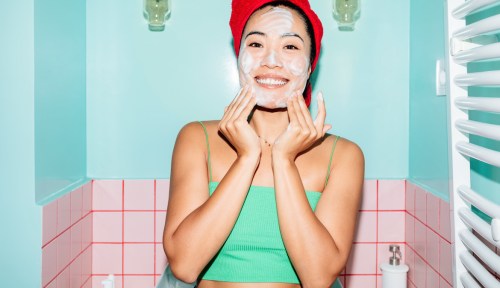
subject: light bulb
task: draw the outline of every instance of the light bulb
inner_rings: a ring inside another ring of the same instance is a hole
[[[360,15],[360,0],[333,0],[333,15],[334,19],[338,22],[338,26],[339,30],[344,31],[354,31],[355,22],[359,19]]]
[[[170,0],[144,0],[144,14],[147,20],[149,25],[149,29],[153,31],[163,31],[165,27],[165,20],[169,18],[171,10]]]

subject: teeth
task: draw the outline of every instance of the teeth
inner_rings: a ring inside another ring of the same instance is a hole
[[[288,82],[271,78],[260,78],[256,80],[259,84],[270,85],[279,85],[281,86],[286,84]]]

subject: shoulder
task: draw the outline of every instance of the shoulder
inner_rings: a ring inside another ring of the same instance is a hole
[[[337,144],[342,152],[341,154],[342,154],[350,158],[354,157],[355,158],[364,159],[364,155],[361,148],[360,149],[359,145],[352,141],[346,138],[341,137],[340,136]]]
[[[324,191],[328,193],[333,193],[339,195],[344,195],[347,197],[356,197],[361,195],[363,182],[364,181],[365,165],[364,155],[359,145],[352,141],[343,137],[339,137],[334,151],[329,174],[329,180]]]
[[[364,167],[364,155],[359,145],[352,141],[346,138],[340,136],[328,134],[325,140],[327,146],[330,146],[332,150],[331,153],[333,153],[333,165],[338,166],[345,164],[351,164],[348,166],[356,165],[360,165]]]
[[[218,133],[218,121],[195,121],[185,124],[180,130],[177,136],[175,147],[178,148],[174,150],[183,150],[197,149],[205,151],[206,150],[207,134],[210,139]]]
[[[182,139],[183,138],[192,138],[190,139],[204,138],[205,136],[205,128],[208,134],[210,134],[214,129],[218,129],[218,123],[219,121],[214,120],[212,121],[195,121],[188,123],[183,126],[179,132],[177,137]]]

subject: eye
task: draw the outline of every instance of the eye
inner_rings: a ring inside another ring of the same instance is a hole
[[[287,45],[283,48],[287,49],[292,50],[299,50],[299,48],[294,45]]]
[[[254,42],[252,42],[247,45],[250,47],[259,48],[263,47],[260,43]]]

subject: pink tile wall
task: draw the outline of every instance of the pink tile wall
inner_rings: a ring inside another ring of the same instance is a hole
[[[110,273],[118,276],[118,287],[138,287],[140,282],[143,288],[154,285],[164,269],[166,262],[161,242],[168,197],[168,180],[94,180],[93,193],[94,234],[93,257],[93,283],[95,288]],[[405,247],[405,180],[400,180],[365,180],[363,202],[360,211],[359,227],[353,245],[352,253],[345,270],[339,278],[348,288],[363,287],[381,287],[379,265],[389,257],[388,244],[400,244],[404,253]],[[368,282],[374,284],[366,286]]]
[[[93,182],[93,240],[92,287],[101,287],[101,281],[105,279],[108,274],[114,274],[116,280],[115,287],[142,287],[149,288],[155,286],[166,265],[166,258],[164,254],[162,243],[162,236],[168,198],[168,190],[169,184],[168,180],[98,180]]]
[[[154,287],[166,264],[162,243],[162,235],[168,199],[169,180],[97,180],[44,207],[43,252],[44,287],[98,287],[108,274],[116,275],[116,287]],[[387,262],[390,255],[388,248],[390,244],[401,244],[404,260],[410,266],[408,287],[451,287],[451,255],[449,213],[449,204],[404,180],[365,180],[363,198],[360,209],[358,226],[351,254],[344,272],[340,277],[346,288],[367,287],[381,288],[380,263]],[[68,281],[76,284],[67,286]]]
[[[381,272],[378,267],[382,263],[387,262],[391,254],[388,249],[390,244],[399,244],[403,254],[405,249],[405,180],[366,180],[364,184],[363,198],[359,216],[358,226],[351,252],[351,256],[348,260],[345,272],[341,277],[346,288],[364,288],[368,287],[381,288]]]
[[[90,182],[85,185],[43,207],[42,258],[42,287],[91,287],[92,241],[91,184]]]
[[[405,218],[406,262],[410,268],[408,278],[408,287],[427,288],[452,288],[452,271],[450,215],[450,204],[408,181],[406,183],[406,209]]]

